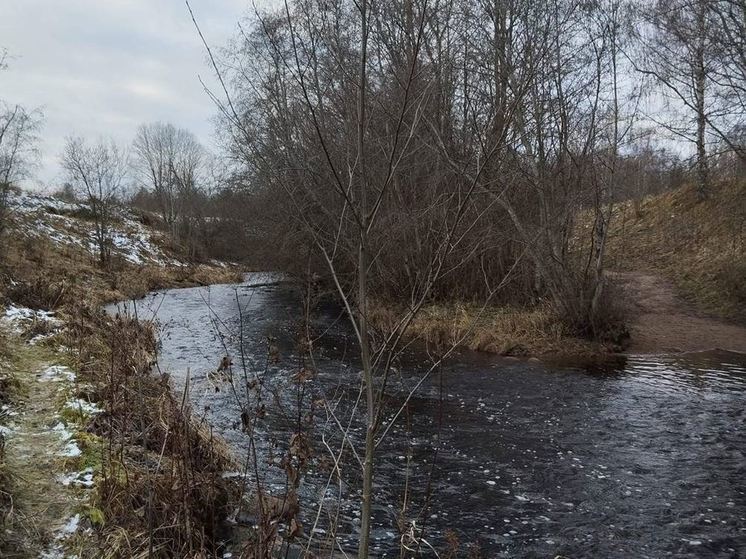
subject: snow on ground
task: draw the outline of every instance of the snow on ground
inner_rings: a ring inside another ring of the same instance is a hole
[[[71,517],[56,531],[54,540],[47,550],[41,553],[40,559],[60,559],[78,557],[75,555],[67,555],[64,550],[64,542],[78,531],[81,518],[79,513]]]
[[[87,488],[91,488],[95,485],[94,478],[94,469],[89,467],[81,471],[59,476],[58,481],[65,486],[70,486],[70,485]]]
[[[60,245],[72,246],[88,251],[94,258],[97,253],[97,245],[92,222],[75,216],[86,210],[86,204],[71,203],[48,197],[23,192],[19,194],[11,193],[9,204],[19,218],[18,222],[28,235],[39,237],[43,236]],[[157,241],[162,235],[149,229],[135,219],[131,213],[123,209],[118,212],[117,221],[111,226],[111,239],[115,254],[136,265],[150,264],[180,266],[184,264],[180,261],[167,255],[160,247]]]
[[[69,441],[63,449],[60,455],[64,457],[77,457],[81,456],[82,452],[80,448],[74,440],[73,441]]]
[[[76,380],[76,375],[74,371],[68,367],[61,365],[52,365],[43,370],[40,375],[39,380],[43,381],[60,382],[64,381],[73,382]]]
[[[70,212],[75,210],[79,207],[75,204],[67,202],[54,198],[37,195],[23,191],[20,195],[10,192],[11,203],[15,210],[23,213],[30,214],[36,212],[42,206],[57,212]]]
[[[37,321],[41,321],[48,322],[50,327],[57,328],[61,326],[62,322],[55,316],[54,312],[42,310],[36,310],[11,304],[7,307],[2,315],[0,315],[0,322],[8,326],[14,333],[19,334],[23,333],[24,329]]]
[[[40,333],[27,340],[27,344],[35,345],[40,343],[58,333],[62,327],[62,321],[56,317],[54,312],[42,310],[36,310],[11,304],[4,311],[0,311],[0,326],[4,326],[14,334],[21,335],[40,322],[45,323],[45,332]]]
[[[9,405],[5,404],[1,406],[0,407],[0,416],[4,415],[10,417],[17,416],[18,412],[12,410]]]
[[[64,405],[65,408],[75,411],[85,416],[89,416],[94,415],[103,411],[94,403],[79,398],[68,401]]]

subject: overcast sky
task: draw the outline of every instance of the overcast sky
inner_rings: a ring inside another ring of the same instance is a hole
[[[100,136],[113,136],[117,141],[129,144],[139,123],[154,121],[168,121],[192,130],[207,147],[213,143],[212,117],[216,111],[197,80],[200,74],[208,83],[212,77],[201,43],[182,0],[0,0],[0,48],[7,49],[11,57],[8,70],[0,73],[0,99],[34,108],[42,107],[45,117],[41,146],[42,160],[34,181],[26,185],[47,190],[57,186],[62,178],[59,157],[66,135],[80,135],[94,139]],[[210,46],[224,46],[234,33],[238,21],[250,8],[249,0],[189,0]]]

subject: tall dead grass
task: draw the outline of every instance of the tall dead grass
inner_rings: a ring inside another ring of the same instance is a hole
[[[231,486],[220,474],[234,466],[226,447],[203,425],[195,423],[186,399],[181,400],[175,396],[166,376],[155,374],[152,367],[156,348],[153,326],[123,317],[110,318],[98,309],[81,306],[74,310],[77,318],[69,323],[68,344],[77,352],[79,375],[94,386],[94,391],[105,413],[98,415],[87,428],[102,440],[100,477],[95,504],[103,520],[98,532],[100,549],[105,549],[105,557],[192,557],[217,555],[232,497]]]
[[[477,304],[456,302],[452,304],[441,304],[425,306],[414,319],[408,330],[408,335],[421,340],[430,345],[441,347],[449,347],[457,343],[469,349],[509,356],[524,356],[551,353],[583,354],[598,352],[600,345],[573,336],[551,306],[545,303],[533,308],[489,306],[483,309]],[[403,310],[391,304],[378,302],[371,307],[370,320],[384,331],[390,330],[403,314]]]
[[[59,341],[74,354],[80,383],[87,386],[85,396],[106,410],[89,421],[91,461],[96,464],[96,494],[88,509],[95,537],[80,544],[80,557],[218,557],[233,489],[221,473],[233,466],[228,450],[205,426],[194,422],[187,400],[173,394],[168,378],[153,370],[156,344],[152,326],[129,319],[108,317],[100,307],[104,302],[140,297],[155,289],[240,280],[237,269],[205,266],[135,266],[122,260],[102,269],[85,251],[27,235],[21,231],[8,230],[0,276],[0,300],[37,309],[55,309],[66,325]],[[0,467],[0,515],[6,499],[12,499]]]

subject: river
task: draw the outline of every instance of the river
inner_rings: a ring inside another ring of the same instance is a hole
[[[596,363],[552,363],[460,352],[427,378],[379,447],[375,483],[373,556],[398,557],[397,517],[406,486],[409,513],[429,544],[442,551],[456,536],[462,545],[477,544],[484,557],[654,557],[746,557],[746,355],[723,352],[651,356],[621,356]],[[184,388],[188,370],[192,409],[226,440],[237,457],[245,457],[249,441],[241,429],[239,395],[207,376],[227,351],[238,370],[243,360],[250,377],[261,376],[266,390],[267,415],[259,425],[261,460],[271,462],[286,443],[295,420],[298,384],[291,381],[299,362],[293,348],[301,313],[298,294],[290,284],[250,288],[242,284],[170,290],[153,294],[136,304],[140,318],[157,318],[161,340],[159,367],[170,374],[177,390]],[[339,422],[345,425],[360,386],[353,335],[337,308],[326,306],[315,311],[312,323],[316,376],[303,387],[308,402],[321,396],[334,403]],[[320,501],[326,508],[315,534],[322,539],[329,529],[328,513],[339,505],[339,546],[354,550],[357,532],[360,478],[358,465],[348,455],[343,483],[325,490],[328,473],[323,467],[324,441],[339,444],[339,428],[317,409],[313,434],[314,464],[302,484],[303,525],[310,530]],[[387,391],[389,410],[396,410],[427,367],[427,356],[421,348],[406,352]],[[265,482],[278,491],[283,487],[280,468],[267,467]],[[361,453],[361,420],[352,420],[351,438]],[[279,361],[266,364],[269,343],[279,349]],[[265,283],[268,277],[257,273],[246,278],[249,284]],[[421,555],[436,556],[424,546]]]

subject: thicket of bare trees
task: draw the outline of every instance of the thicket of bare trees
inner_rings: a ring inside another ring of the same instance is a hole
[[[159,212],[174,239],[178,239],[180,222],[184,216],[185,207],[198,189],[205,156],[204,150],[192,133],[185,129],[176,127],[171,124],[158,122],[139,126],[133,143],[134,161],[140,184],[152,190],[155,195]]]
[[[361,460],[362,492],[359,558],[368,557],[376,450],[406,406],[389,409],[385,387],[408,326],[424,304],[435,299],[471,298],[489,302],[514,277],[511,300],[549,297],[568,327],[581,334],[603,336],[602,312],[604,244],[618,172],[618,160],[635,114],[635,86],[620,83],[621,50],[627,37],[621,1],[592,4],[561,0],[553,2],[429,2],[425,0],[341,2],[306,0],[286,3],[281,10],[260,15],[241,35],[224,67],[216,62],[216,70],[231,81],[217,101],[234,158],[243,164],[243,179],[269,212],[264,215],[278,244],[295,256],[294,272],[325,274],[348,312],[360,350],[366,434]],[[372,299],[391,299],[405,307],[400,320],[387,332],[370,325],[369,312]],[[592,236],[586,244],[573,239],[578,208],[596,210]]]
[[[433,259],[443,259],[437,281],[427,282],[428,298],[485,298],[510,270],[512,289],[503,291],[511,301],[526,302],[549,295],[572,329],[592,334],[602,283],[603,241],[621,151],[628,142],[638,89],[618,76],[627,62],[621,53],[629,34],[622,2],[428,2],[370,3],[369,48],[364,59],[366,115],[358,116],[361,75],[357,69],[364,41],[359,8],[347,3],[294,2],[279,12],[261,15],[252,27],[245,29],[230,55],[231,103],[222,103],[234,156],[244,163],[254,197],[274,200],[277,243],[303,254],[305,246],[321,243],[343,277],[352,277],[359,266],[358,228],[365,217],[365,233],[371,245],[370,287],[375,297],[416,300]],[[597,207],[592,254],[580,253],[572,238],[578,207]],[[354,210],[364,192],[368,217]],[[357,127],[362,127],[366,147],[357,149]],[[452,234],[447,254],[443,253],[442,240]],[[357,185],[365,167],[365,189]]]

